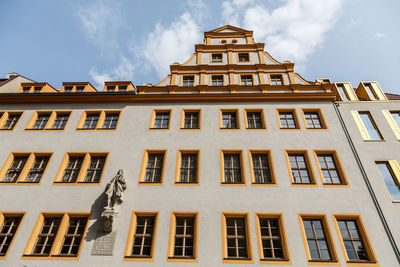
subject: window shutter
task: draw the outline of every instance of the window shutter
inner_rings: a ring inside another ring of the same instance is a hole
[[[366,140],[371,140],[371,139],[370,135],[369,135],[367,130],[364,125],[358,112],[359,111],[351,111],[352,114],[357,125],[359,129],[363,139]]]

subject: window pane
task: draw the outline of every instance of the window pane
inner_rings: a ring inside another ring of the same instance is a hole
[[[368,113],[359,113],[360,116],[364,124],[364,125],[368,132],[372,140],[382,140],[382,136],[380,134],[374,123],[373,123],[371,115]]]
[[[3,223],[0,228],[0,256],[4,256],[7,252],[15,235],[17,229],[21,221],[22,217],[23,216],[9,216],[5,215]]]
[[[377,163],[378,168],[383,179],[391,195],[393,200],[400,200],[400,187],[396,182],[390,166],[387,162],[380,162],[382,163]]]

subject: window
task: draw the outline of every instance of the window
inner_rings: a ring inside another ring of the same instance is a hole
[[[74,257],[78,257],[79,253],[86,230],[89,218],[89,214],[57,213],[42,213],[39,217],[24,253],[23,257],[38,257],[38,259],[44,259],[47,257],[53,259],[64,259]]]
[[[108,92],[114,92],[116,88],[116,86],[112,85],[114,86],[108,86],[106,87]]]
[[[84,92],[84,87],[86,86],[76,86],[76,92],[79,93]]]
[[[339,92],[341,99],[341,100],[345,101],[349,101],[349,98],[347,94],[345,89],[345,85],[343,84],[336,84],[336,86]]]
[[[250,150],[249,152],[250,166],[252,181],[253,184],[258,184],[256,185],[265,184],[275,184],[274,178],[272,173],[272,166],[270,158],[270,152],[268,151],[260,151]]]
[[[357,125],[364,140],[383,140],[383,138],[374,121],[370,113],[369,112],[365,112],[351,111]]]
[[[240,125],[238,117],[238,110],[220,110],[221,117],[220,120],[220,129],[240,129]]]
[[[320,172],[321,178],[323,178],[323,185],[347,185],[347,180],[345,177],[344,172],[336,152],[334,151],[315,151],[314,150]]]
[[[201,121],[200,110],[182,110],[182,116],[183,114],[181,121],[181,129],[200,129]]]
[[[51,113],[45,113],[41,114],[39,113],[35,122],[32,129],[39,130],[43,130],[45,127],[50,117]]]
[[[241,85],[244,86],[252,86],[253,84],[253,80],[252,75],[241,75]]]
[[[271,85],[280,86],[284,85],[283,84],[283,82],[282,75],[280,74],[278,75],[270,75],[271,83]]]
[[[26,130],[36,130],[34,131],[43,130],[64,130],[67,123],[69,119],[71,112],[72,111],[37,111],[39,112],[35,112],[29,122],[28,122]]]
[[[158,219],[158,213],[154,212],[133,212],[131,222],[125,253],[125,258],[128,260],[136,260],[147,261],[152,260],[154,255],[155,239],[157,227]]]
[[[152,117],[152,121],[150,129],[169,129],[170,123],[170,117],[171,111],[169,110],[153,110]]]
[[[73,88],[73,86],[65,86],[64,88],[64,92],[67,93],[71,93]]]
[[[125,85],[121,85],[119,86],[118,87],[120,92],[126,92],[127,90],[127,86]]]
[[[40,93],[40,92],[42,89],[42,87],[36,86],[34,88],[34,93]]]
[[[142,184],[162,184],[163,180],[163,176],[166,154],[166,150],[146,150],[144,154],[142,169],[140,178],[139,183]]]
[[[29,92],[31,88],[32,87],[23,87],[23,93],[29,93]]]
[[[21,116],[22,116],[22,112],[7,112],[7,111],[1,114],[0,112],[0,120],[1,130],[13,130],[18,122]]]
[[[41,179],[44,174],[47,167],[52,154],[48,153],[11,153],[3,167],[0,172],[1,183],[40,183]]]
[[[101,111],[84,111],[78,126],[77,130],[114,130],[117,128],[118,124],[119,118],[121,111],[108,110],[106,110]]]
[[[223,54],[212,54],[212,62],[223,62],[222,55]]]
[[[345,258],[348,263],[363,263],[367,262],[376,263],[376,258],[360,216],[358,215],[334,215],[336,227],[342,247]]]
[[[221,151],[221,162],[223,162],[223,171],[221,168],[222,174],[221,173],[222,178],[221,183],[224,184],[240,184],[244,185],[245,183],[244,170],[242,164],[243,160],[242,158],[243,156],[241,151],[236,151],[229,150],[225,151]]]
[[[288,249],[283,223],[282,214],[269,214],[259,213],[255,215],[258,240],[259,252],[260,260],[263,262],[273,263],[277,261],[286,261],[287,264],[289,260],[289,254]]]
[[[224,79],[222,78],[225,78],[221,75],[212,75],[212,86],[223,86],[224,84]]]
[[[185,261],[189,260],[196,261],[197,255],[197,213],[189,213],[173,212],[171,219],[171,228],[169,241],[168,260],[171,261]]]
[[[247,214],[239,213],[234,213],[230,214],[223,214],[223,261],[226,263],[232,263],[240,261],[242,263],[250,263],[252,260],[252,256],[249,226],[249,219]]]
[[[302,109],[304,121],[307,129],[327,129],[326,124],[323,116],[321,110],[317,109]]]
[[[309,262],[337,262],[337,257],[330,232],[325,215],[300,215],[300,222],[301,228],[303,235],[304,240],[306,244],[306,250]]]
[[[246,129],[265,129],[265,121],[264,117],[263,110],[249,110],[247,109],[244,111],[245,115]]]
[[[400,201],[400,168],[396,160],[392,160],[388,161],[376,162],[376,164],[382,177],[391,196],[394,201]]]
[[[370,100],[377,100],[377,97],[373,88],[372,87],[371,83],[364,83],[364,87],[368,95]]]
[[[11,246],[15,236],[18,230],[22,220],[24,216],[24,214],[18,213],[0,213],[0,259],[4,259],[6,256]]]
[[[400,141],[400,111],[396,111],[382,110],[383,113],[385,117],[393,131],[398,141],[399,139]]]
[[[280,129],[300,129],[297,118],[296,111],[294,110],[278,110],[277,113],[278,111],[280,125]]]
[[[180,184],[198,184],[199,174],[199,167],[200,159],[199,154],[201,153],[197,150],[178,150],[177,159],[177,171],[176,176],[175,183]]]
[[[108,153],[67,153],[64,158],[55,180],[55,184],[71,184],[84,183],[91,184],[100,183],[103,175]]]
[[[300,184],[316,184],[313,178],[313,174],[310,166],[310,160],[309,160],[307,152],[303,151],[287,151],[287,156],[290,169],[290,173],[293,185]]]
[[[238,53],[238,56],[239,62],[247,62],[251,61],[249,59],[249,53]]]
[[[183,76],[182,81],[182,86],[186,87],[190,87],[194,86],[194,76]]]

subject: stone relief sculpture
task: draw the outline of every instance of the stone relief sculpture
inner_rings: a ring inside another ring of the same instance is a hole
[[[125,191],[127,187],[127,183],[123,176],[123,171],[124,170],[120,169],[117,174],[107,185],[105,190],[106,202],[105,206],[101,215],[103,226],[103,230],[106,232],[111,232],[113,229],[113,223],[118,213],[116,207],[117,204],[121,204],[123,201],[123,191]]]

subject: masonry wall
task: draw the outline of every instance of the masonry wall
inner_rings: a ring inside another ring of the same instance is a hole
[[[90,225],[78,260],[60,260],[56,262],[57,266],[222,266],[221,212],[248,212],[250,216],[251,241],[254,263],[259,264],[254,212],[279,212],[283,214],[292,266],[308,266],[306,253],[299,225],[298,213],[326,214],[341,267],[346,265],[345,260],[333,222],[332,214],[337,213],[361,214],[380,266],[397,266],[397,262],[391,248],[331,103],[229,103],[103,104],[25,105],[2,105],[2,110],[26,110],[14,132],[0,132],[0,164],[4,163],[11,152],[31,151],[36,152],[46,151],[55,152],[40,185],[0,185],[0,211],[26,211],[25,218],[6,259],[0,261],[0,266],[50,266],[56,263],[49,260],[26,260],[21,258],[29,237],[40,212],[91,212]],[[123,169],[128,184],[115,226],[117,237],[113,256],[92,256],[91,252],[96,231],[100,228],[100,215],[104,199],[100,197],[106,185],[115,175],[118,169]],[[171,211],[198,211],[199,215],[198,263],[167,263],[167,254]],[[101,185],[53,185],[54,178],[66,152],[110,152]],[[159,221],[153,262],[128,262],[123,259],[132,211],[159,211]],[[323,187],[316,162],[312,154],[312,149],[328,149],[337,151],[351,187]],[[251,185],[247,149],[271,149],[278,187],[257,187]],[[307,149],[318,186],[314,187],[295,187],[291,185],[284,149]],[[201,149],[200,186],[175,186],[174,181],[177,149]],[[246,186],[220,186],[220,149],[243,149]],[[162,186],[140,186],[138,182],[144,149],[167,149],[164,182]],[[29,132],[24,129],[35,110],[50,110],[74,110],[64,132]],[[122,109],[117,131],[92,131],[80,132],[75,130],[83,110]],[[299,108],[320,108],[330,130],[313,131],[306,130]],[[264,131],[253,131],[244,129],[243,108],[263,108],[268,129]],[[179,131],[182,108],[200,108],[202,113],[202,127],[200,131]],[[276,108],[295,108],[302,130],[290,131],[279,131]],[[173,109],[170,131],[150,131],[149,127],[152,109]],[[219,130],[219,108],[240,109],[241,130]],[[384,186],[380,180],[372,184],[377,191],[382,191],[379,198],[386,211],[394,204],[385,199]],[[363,161],[371,160],[373,147],[381,145],[372,143],[360,146]],[[392,225],[399,222],[399,216],[389,215]],[[386,156],[400,160],[394,149]],[[368,171],[378,174],[372,165],[366,166]],[[351,124],[348,109],[342,111],[347,114],[346,121]],[[388,127],[376,116],[379,126]],[[388,133],[387,147],[393,145]],[[355,127],[349,126],[352,133],[358,131]],[[239,266],[252,266],[253,264],[239,264]]]

